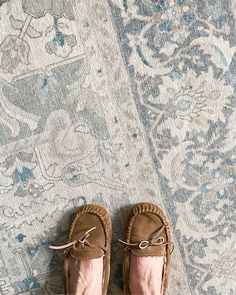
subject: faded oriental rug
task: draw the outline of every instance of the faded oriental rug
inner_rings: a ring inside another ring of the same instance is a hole
[[[115,241],[123,235],[125,219],[130,206],[139,201],[151,201],[161,205],[171,221],[175,246],[172,262],[170,285],[168,295],[236,295],[236,130],[236,57],[235,53],[236,37],[235,17],[236,13],[236,3],[226,0],[0,0],[0,295],[25,294],[63,294],[61,278],[63,254],[48,250],[49,243],[60,244],[64,242],[69,223],[78,206],[88,203],[99,203],[110,210],[114,223],[113,261],[110,288],[110,294],[122,294],[122,247]]]

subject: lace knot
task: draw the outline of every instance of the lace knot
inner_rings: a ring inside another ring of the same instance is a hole
[[[125,242],[125,241],[119,239],[119,243],[120,242],[125,245],[126,245],[126,249],[129,249],[133,247],[137,247],[142,250],[145,249],[150,246],[155,246],[168,245],[173,243],[171,242],[165,242],[165,241],[164,237],[160,236],[160,235],[163,231],[165,227],[164,225],[155,233],[154,234],[150,240],[144,240],[140,242],[134,243]]]
[[[89,243],[88,239],[90,235],[90,232],[97,228],[95,227],[93,227],[85,232],[82,236],[77,239],[79,240],[75,240],[71,242],[61,246],[56,246],[50,245],[49,248],[55,250],[60,250],[64,249],[64,252],[67,252],[71,250],[69,249],[74,249],[76,251],[80,249],[80,248],[86,246],[84,245],[91,246],[90,241]]]

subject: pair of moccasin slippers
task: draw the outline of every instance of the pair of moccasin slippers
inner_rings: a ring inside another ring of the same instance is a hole
[[[173,244],[171,240],[170,226],[167,218],[160,207],[151,203],[139,203],[132,208],[128,217],[127,226],[125,237],[125,241],[120,241],[125,245],[123,265],[124,287],[124,294],[131,294],[129,286],[130,260],[131,253],[138,256],[164,256],[165,264],[163,268],[162,285],[162,295],[165,295],[168,283],[169,270],[170,266],[170,256],[173,250]],[[112,235],[112,225],[110,216],[104,207],[92,204],[81,207],[72,223],[69,233],[67,244],[59,247],[51,246],[52,249],[65,249],[64,265],[65,279],[65,294],[70,294],[69,285],[70,287],[70,271],[68,267],[68,262],[71,255],[76,260],[87,259],[91,259],[103,257],[103,278],[102,295],[107,294],[110,272],[111,247]]]

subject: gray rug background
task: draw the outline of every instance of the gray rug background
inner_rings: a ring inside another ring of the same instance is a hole
[[[114,222],[114,237],[110,294],[122,294],[122,248],[116,241],[123,233],[126,216],[132,204],[141,201],[155,202],[163,208],[170,219],[175,244],[168,295],[234,295],[236,291],[236,238],[235,195],[236,191],[235,152],[236,87],[235,25],[234,16],[236,5],[234,1],[178,0],[79,0],[46,0],[42,1],[24,0],[0,0],[0,227],[0,294],[62,294],[62,254],[48,250],[48,244],[63,244],[70,223],[78,206],[92,202],[105,206],[111,214]]]

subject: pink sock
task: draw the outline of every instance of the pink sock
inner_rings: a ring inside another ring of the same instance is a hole
[[[102,295],[103,269],[103,257],[100,258],[84,260],[77,261],[71,257],[69,261],[70,279],[70,294],[77,295]]]
[[[131,254],[130,271],[130,289],[132,295],[161,295],[162,281],[164,262],[164,256],[159,257],[159,256],[152,257],[150,256],[141,256],[141,257]]]

